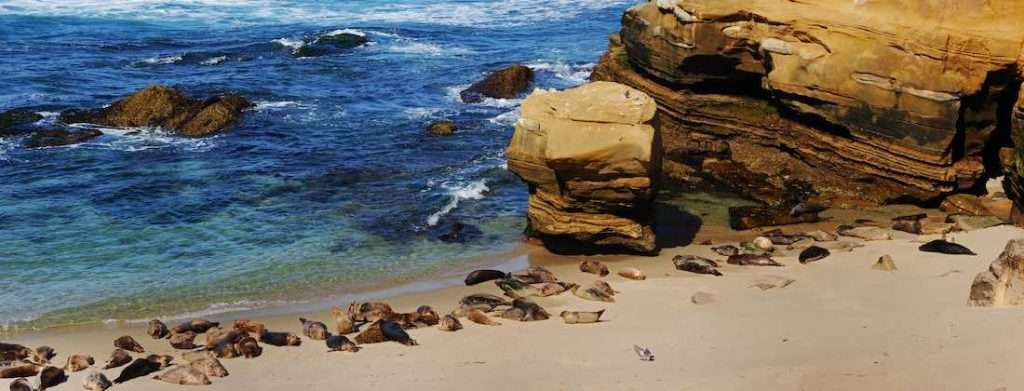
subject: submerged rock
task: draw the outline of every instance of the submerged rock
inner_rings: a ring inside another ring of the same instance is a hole
[[[362,46],[368,43],[369,39],[364,35],[351,32],[340,32],[336,33],[330,33],[322,35],[312,42],[301,46],[293,50],[293,55],[297,57],[318,57],[338,53],[345,50]]]
[[[436,135],[444,136],[451,135],[455,133],[457,129],[456,123],[449,121],[439,121],[433,123],[429,125],[427,129],[429,133]]]
[[[25,125],[33,123],[43,119],[43,116],[29,109],[14,109],[3,112],[0,112],[0,136],[12,135],[18,133],[16,128],[22,125]]]
[[[1004,250],[997,259],[990,264],[989,269],[977,275],[972,284],[969,296],[968,303],[975,306],[1014,306],[1024,304],[1024,239],[1016,239],[1008,242]]]
[[[534,78],[534,74],[532,70],[526,66],[517,64],[494,72],[482,80],[477,82],[459,94],[461,99],[464,103],[476,103],[481,101],[485,98],[509,99],[514,98],[521,93],[525,91]]]
[[[39,148],[61,146],[76,144],[84,142],[103,135],[101,131],[93,129],[88,129],[77,131],[70,131],[63,129],[51,129],[34,132],[25,142],[25,147],[30,148]]]

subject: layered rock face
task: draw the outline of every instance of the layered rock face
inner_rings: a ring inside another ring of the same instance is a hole
[[[653,227],[653,202],[660,163],[660,145],[654,128],[649,124],[657,109],[654,99],[643,93],[618,83],[596,82],[561,92],[536,91],[526,98],[521,107],[521,117],[507,151],[509,169],[529,185],[530,191],[528,210],[529,232],[542,240],[554,252],[616,252],[653,253],[657,251]]]
[[[988,270],[977,275],[971,287],[969,299],[969,304],[977,306],[1010,306],[1024,304],[1024,239],[1017,239],[1009,242],[1004,251],[990,266]]]
[[[1007,0],[981,1],[898,0],[894,1],[809,0],[797,2],[781,0],[660,0],[635,6],[625,13],[621,33],[613,37],[610,49],[594,73],[594,80],[618,81],[650,94],[659,104],[657,124],[664,140],[667,176],[685,180],[714,178],[753,198],[775,204],[807,199],[843,206],[870,205],[901,201],[930,201],[954,191],[972,188],[987,176],[996,176],[1001,172],[1000,149],[1009,146],[1008,133],[1021,79],[1017,72],[1024,34],[1024,3]]]

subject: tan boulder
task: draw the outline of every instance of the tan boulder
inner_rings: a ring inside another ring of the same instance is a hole
[[[1014,306],[1024,304],[1024,239],[1017,239],[1009,241],[1004,250],[996,260],[991,263],[988,270],[978,274],[972,284],[968,301],[969,305],[994,307],[1005,306]]]

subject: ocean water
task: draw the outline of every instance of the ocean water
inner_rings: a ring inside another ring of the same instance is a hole
[[[518,62],[537,70],[536,88],[565,88],[584,82],[632,0],[264,1],[0,0],[0,110],[26,106],[44,113],[50,123],[63,108],[102,106],[150,84],[171,84],[197,97],[230,91],[244,94],[257,105],[228,133],[205,139],[182,139],[157,129],[103,129],[105,136],[80,145],[34,150],[20,148],[21,138],[0,138],[0,327],[28,328],[263,307],[315,299],[326,294],[422,280],[516,248],[524,225],[525,189],[504,167],[504,148],[511,134],[519,100],[488,100],[476,105],[459,103],[458,92],[490,70]],[[292,52],[320,35],[340,30],[364,34],[372,41],[365,46],[322,57],[298,59]],[[462,128],[456,137],[433,137],[423,130],[430,121],[452,119]],[[465,243],[444,243],[436,237],[455,220],[472,227]]]

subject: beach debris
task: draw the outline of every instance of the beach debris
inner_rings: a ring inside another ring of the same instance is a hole
[[[240,353],[242,357],[249,359],[259,357],[262,353],[262,349],[256,339],[250,336],[246,335],[237,344],[237,349]]]
[[[804,264],[809,263],[815,262],[819,260],[824,259],[832,254],[826,249],[821,247],[811,246],[800,253],[798,258],[800,263]]]
[[[138,353],[144,353],[145,349],[135,340],[130,336],[123,336],[114,340],[113,345],[117,348],[119,348]]]
[[[235,330],[247,333],[252,336],[257,338],[262,335],[266,332],[266,327],[264,323],[247,319],[242,319],[234,321],[233,326]]]
[[[895,265],[894,261],[890,255],[882,255],[878,260],[878,261],[871,267],[876,270],[887,271],[896,271],[897,269],[896,265]]]
[[[722,276],[723,274],[717,270],[719,266],[717,262],[706,258],[690,255],[678,255],[673,258],[673,262],[677,270],[700,274],[705,274],[717,276]]]
[[[600,322],[600,318],[606,310],[602,309],[594,312],[578,311],[565,311],[561,312],[560,316],[563,320],[565,324],[584,324]]]
[[[764,291],[779,288],[785,288],[795,282],[795,280],[789,278],[778,276],[763,276],[751,282],[750,287],[755,287]]]
[[[213,322],[203,319],[194,319],[183,323],[171,329],[170,333],[172,334],[182,333],[190,331],[199,334],[206,333],[209,329],[220,326],[220,322]]]
[[[646,275],[642,271],[637,268],[633,267],[627,267],[619,270],[618,275],[622,277],[634,280],[646,280]]]
[[[721,256],[727,257],[740,254],[740,249],[733,245],[723,245],[721,246],[714,247],[710,249]]]
[[[205,357],[201,357],[194,360],[189,360],[191,367],[203,373],[209,377],[225,377],[229,375],[229,373],[219,360],[214,356],[207,353]]]
[[[57,355],[55,349],[49,346],[40,346],[35,349],[36,363],[42,364],[49,363],[52,358]]]
[[[975,306],[1015,306],[1024,304],[1024,256],[1024,239],[1015,239],[1008,242],[1002,253],[992,262],[987,270],[980,273],[976,276],[972,283],[968,300],[969,304]]]
[[[165,323],[157,319],[153,319],[149,321],[147,333],[150,336],[154,339],[160,339],[164,338],[170,334],[170,330],[168,328]]]
[[[40,365],[28,362],[8,361],[0,362],[0,379],[18,378],[25,377],[32,377],[38,375],[40,370],[44,368]]]
[[[187,331],[187,332],[175,334],[170,337],[169,342],[170,346],[176,349],[182,349],[184,350],[197,348],[194,341],[197,336],[197,334],[191,331]]]
[[[551,283],[555,283],[559,281],[554,274],[549,270],[541,266],[531,266],[525,270],[525,271],[513,274],[513,277],[523,282],[528,284]]]
[[[500,271],[487,269],[489,270],[477,270],[468,274],[464,281],[466,286],[470,286],[493,280],[501,279],[507,277],[507,273]]]
[[[941,240],[933,240],[920,246],[919,250],[923,252],[940,253],[950,255],[978,255],[966,247],[959,244]]]
[[[813,239],[818,242],[830,242],[838,240],[838,235],[824,231],[820,230],[814,230],[816,231],[805,232],[804,235]]]
[[[493,320],[485,313],[479,309],[474,308],[469,310],[466,314],[467,318],[471,321],[475,323],[483,325],[496,326],[501,325],[501,323]]]
[[[303,332],[305,336],[314,340],[326,340],[330,333],[324,323],[317,321],[309,320],[305,318],[298,318],[303,327]]]
[[[182,385],[210,385],[212,383],[205,373],[191,366],[177,366],[161,374],[153,377],[154,379],[173,384]]]
[[[361,348],[344,335],[331,335],[325,342],[329,352],[344,351],[353,353],[358,352]]]
[[[259,337],[260,342],[279,347],[290,346],[300,346],[302,341],[298,335],[290,332],[272,332],[268,331]]]
[[[83,379],[82,384],[83,388],[88,391],[104,391],[111,387],[112,385],[111,381],[101,372],[97,371],[92,371]]]
[[[457,331],[463,329],[463,326],[456,316],[449,314],[445,314],[440,320],[437,327],[438,329],[443,331],[452,332]]]
[[[19,378],[10,383],[9,387],[10,391],[35,391],[34,387],[30,383],[26,378]]]
[[[653,353],[650,349],[641,347],[638,345],[634,345],[634,350],[639,357],[643,361],[654,361],[655,357]]]
[[[118,377],[113,380],[114,384],[119,384],[154,373],[162,369],[160,363],[151,361],[145,358],[139,358],[134,360],[127,366],[123,369]]]
[[[113,351],[103,369],[110,369],[119,367],[127,364],[131,362],[132,358],[126,350],[118,348]]]
[[[892,240],[892,235],[886,230],[878,227],[862,225],[863,226],[856,226],[842,225],[837,228],[837,233],[841,236],[852,237],[868,241]]]
[[[593,274],[596,274],[602,277],[609,275],[609,270],[607,266],[599,261],[593,260],[585,260],[580,263],[579,266],[580,271]]]
[[[693,304],[700,305],[714,304],[718,303],[717,297],[711,293],[700,291],[694,293],[691,297],[691,301]]]
[[[739,254],[741,255],[732,256],[727,259],[727,263],[736,265],[751,266],[775,266],[780,267],[784,265],[777,262],[767,255],[749,254]]]
[[[68,358],[65,367],[65,369],[73,373],[75,372],[79,372],[88,368],[95,364],[95,359],[91,356],[82,353],[78,353],[73,355]]]
[[[581,291],[579,286],[573,286],[571,290],[575,296],[587,300],[605,302],[613,302],[615,301],[611,294],[610,294],[604,290],[592,286],[582,290]]]
[[[572,283],[562,282],[555,283],[549,283],[544,285],[540,288],[541,294],[539,294],[543,297],[558,295],[567,291],[576,284]]]
[[[505,278],[495,281],[496,286],[503,291],[505,295],[513,299],[532,296],[541,296],[540,290],[514,278]]]

